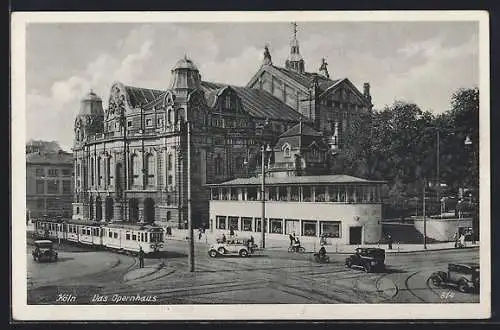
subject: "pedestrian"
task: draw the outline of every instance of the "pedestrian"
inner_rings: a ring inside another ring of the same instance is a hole
[[[293,243],[295,240],[294,236],[290,233],[289,236],[290,242],[290,246],[293,246]]]
[[[222,236],[222,243],[225,243],[226,241],[226,237],[224,233]]]
[[[391,250],[392,250],[392,246],[393,242],[392,237],[390,234],[387,234],[388,245],[388,249]]]
[[[459,244],[459,236],[457,232],[456,231],[453,237],[454,243],[454,247],[457,248]]]
[[[459,241],[460,239],[460,247],[465,247],[465,235],[463,234],[461,234]]]
[[[202,237],[202,233],[201,229],[200,229],[198,237],[199,237],[199,239],[200,241]]]
[[[141,246],[138,254],[139,260],[139,268],[144,268],[144,258],[145,254]]]

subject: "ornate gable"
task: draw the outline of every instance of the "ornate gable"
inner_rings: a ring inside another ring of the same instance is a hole
[[[116,82],[112,85],[111,89],[108,104],[108,108],[106,112],[106,118],[111,117],[109,116],[119,115],[122,108],[125,112],[131,109],[130,97],[127,93],[124,85],[120,82]]]

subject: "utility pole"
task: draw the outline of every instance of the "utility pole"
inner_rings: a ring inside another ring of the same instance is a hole
[[[424,234],[423,232],[424,249],[427,249],[426,234],[426,211],[425,206],[426,208],[425,199],[426,195],[425,193],[425,189],[426,181],[424,178],[423,183],[423,228]]]
[[[436,155],[437,173],[436,171],[437,179],[436,181],[437,185],[436,193],[437,195],[437,200],[439,204],[440,205],[441,205],[440,192],[441,185],[440,184],[440,133],[439,128],[436,130],[437,134],[437,140],[436,151]],[[442,212],[439,213],[442,214]]]
[[[262,212],[261,222],[262,240],[262,248],[265,248],[265,147],[263,144],[261,149],[262,153],[262,161],[261,168],[262,174],[261,172],[262,177],[261,190]]]
[[[190,122],[188,121],[186,122],[187,130],[187,186],[188,218],[189,243],[189,255],[188,253],[189,261],[189,268],[190,272],[195,272],[194,263],[194,238],[192,216],[192,212],[191,189],[191,171],[190,173],[191,167],[191,131]]]

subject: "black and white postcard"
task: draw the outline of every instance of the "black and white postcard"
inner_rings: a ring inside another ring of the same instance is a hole
[[[489,68],[489,13],[476,11],[365,12],[324,12],[23,12],[12,14],[12,307],[15,320],[126,320],[461,319],[474,319],[490,317]]]

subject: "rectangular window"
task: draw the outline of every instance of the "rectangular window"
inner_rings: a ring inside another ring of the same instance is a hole
[[[110,230],[108,234],[109,238],[112,238],[113,236],[113,234]]]
[[[292,219],[285,219],[285,233],[288,234],[299,234],[300,232],[300,220]]]
[[[229,219],[229,225],[228,229],[239,230],[238,225],[238,217],[236,217],[230,216]]]
[[[255,227],[256,227],[255,231],[258,232],[262,232],[261,222],[261,218],[255,218]],[[267,232],[267,218],[264,223],[264,231]]]
[[[71,174],[71,173],[70,169],[62,169],[62,175],[65,176],[70,176]]]
[[[130,240],[130,233],[126,233],[126,240]]]
[[[118,239],[118,233],[116,232],[113,233],[115,239]]]
[[[283,233],[283,223],[282,219],[274,219],[272,218],[268,221],[270,221],[270,233],[284,234]]]
[[[305,236],[317,236],[316,229],[316,221],[303,221],[302,224],[302,235]]]
[[[153,126],[153,120],[151,118],[147,118],[146,121],[146,126],[149,127]]]
[[[36,207],[39,209],[43,209],[45,206],[44,199],[40,199],[42,198],[36,200]]]
[[[50,194],[55,194],[59,193],[59,187],[58,180],[51,180],[47,181],[47,193]]]
[[[45,173],[44,168],[36,168],[36,176],[41,177],[45,175]]]
[[[36,190],[37,194],[43,194],[45,193],[45,189],[44,187],[45,185],[43,180],[37,180],[36,183]]]
[[[226,217],[224,216],[216,216],[216,228],[219,229],[226,229]]]
[[[163,125],[163,119],[162,118],[158,118],[157,121],[157,125],[158,127],[162,127]]]
[[[59,176],[58,175],[58,170],[56,169],[48,169],[48,176],[53,177]]]
[[[62,183],[62,193],[65,194],[71,194],[71,181],[69,180],[63,180]]]
[[[127,123],[127,127],[132,127],[132,121],[128,121]]]
[[[241,218],[242,224],[242,231],[252,231],[252,218],[247,217],[243,217]]]
[[[320,232],[321,236],[329,237],[334,238],[340,238],[341,236],[341,222],[339,221],[321,221],[320,224]]]
[[[132,234],[132,240],[135,240],[133,241],[137,240],[137,236],[134,232],[134,234]]]

